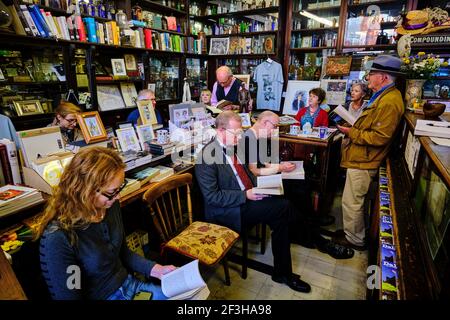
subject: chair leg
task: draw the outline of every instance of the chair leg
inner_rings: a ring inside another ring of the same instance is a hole
[[[246,279],[247,277],[247,267],[248,247],[248,235],[247,230],[242,233],[242,269],[241,278]]]
[[[263,256],[265,254],[266,246],[266,226],[263,222],[261,225],[262,230],[261,231],[261,246],[260,251]]]
[[[225,284],[228,286],[230,286],[231,283],[230,278],[228,263],[228,258],[225,256],[222,260],[222,262],[224,270],[225,280]]]

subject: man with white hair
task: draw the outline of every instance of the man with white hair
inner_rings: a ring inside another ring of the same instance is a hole
[[[161,124],[163,123],[163,119],[160,113],[156,108],[156,100],[155,95],[153,90],[148,89],[144,89],[144,90],[139,91],[137,99],[137,101],[150,100],[152,103],[153,108],[154,108],[158,123]],[[136,109],[129,114],[127,118],[127,121],[132,122],[133,125],[140,124],[142,124],[142,120],[141,122],[140,117],[139,109]]]
[[[224,107],[223,110],[239,110],[240,107],[239,102],[239,91],[241,87],[241,81],[233,76],[231,69],[227,66],[220,66],[216,71],[216,77],[217,81],[214,83],[212,92],[211,101],[211,106],[216,106],[218,102],[222,100],[226,100],[231,102],[232,104]]]
[[[368,87],[374,92],[367,106],[352,127],[344,127],[338,125],[338,129],[348,137],[343,145],[342,151],[341,166],[347,169],[346,180],[342,200],[343,219],[344,229],[336,231],[334,241],[357,250],[365,250],[367,245],[365,237],[366,231],[364,212],[364,202],[372,180],[389,151],[397,128],[404,112],[404,106],[402,96],[399,90],[395,88],[396,76],[401,75],[400,68],[403,62],[399,58],[387,55],[380,55],[375,58],[367,76]]]

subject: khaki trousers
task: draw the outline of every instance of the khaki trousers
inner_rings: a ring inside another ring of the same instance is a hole
[[[344,230],[347,240],[353,244],[359,246],[363,246],[365,243],[365,233],[364,204],[365,198],[369,190],[369,187],[373,177],[377,174],[377,169],[366,170],[356,169],[351,169],[347,169],[345,185],[342,199],[343,219]]]

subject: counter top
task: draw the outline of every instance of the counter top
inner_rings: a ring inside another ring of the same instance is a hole
[[[0,300],[26,300],[27,298],[19,282],[16,277],[14,272],[3,251],[0,249]]]

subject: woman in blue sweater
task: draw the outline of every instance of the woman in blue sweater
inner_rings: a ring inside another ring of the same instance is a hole
[[[126,245],[119,202],[116,200],[124,186],[124,163],[115,151],[100,147],[89,147],[78,152],[64,171],[60,182],[48,204],[41,219],[37,236],[41,236],[40,245],[41,269],[53,299],[73,300],[71,299],[131,300],[137,292],[152,292],[152,299],[166,299],[159,286],[137,280],[128,271],[139,272],[148,278],[155,277],[160,279],[163,274],[173,271],[176,267],[159,265],[132,252]]]

